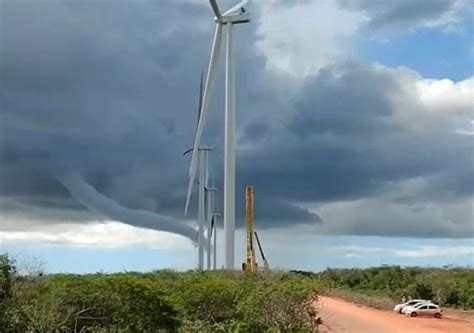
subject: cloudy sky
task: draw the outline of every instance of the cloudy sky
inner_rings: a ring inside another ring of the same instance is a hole
[[[246,9],[253,15],[251,24],[236,26],[237,122],[237,219],[242,227],[244,185],[254,185],[256,225],[272,266],[317,270],[329,266],[363,266],[387,263],[410,265],[474,265],[474,18],[474,2],[467,0],[253,0]],[[206,0],[0,0],[0,248],[18,257],[35,256],[46,263],[48,271],[144,270],[161,267],[192,268],[197,264],[196,251],[188,238],[196,224],[196,201],[187,219],[183,215],[189,160],[180,154],[193,143],[200,73],[207,65],[213,30],[213,15]],[[221,63],[204,140],[215,147],[212,157],[214,183],[222,190],[223,67]],[[237,231],[237,264],[244,258],[243,229]],[[231,7],[233,1],[221,0],[221,8]]]

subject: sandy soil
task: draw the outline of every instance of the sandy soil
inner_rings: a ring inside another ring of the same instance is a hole
[[[474,333],[474,318],[468,319],[447,315],[441,319],[429,318],[412,318],[395,313],[370,308],[354,304],[335,298],[322,297],[318,305],[321,317],[323,321],[321,332],[326,333],[442,333]]]

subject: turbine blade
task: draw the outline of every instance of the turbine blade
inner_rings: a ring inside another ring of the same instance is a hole
[[[202,105],[203,91],[203,71],[201,71],[200,84],[199,98],[198,103],[198,112],[197,123],[196,130],[199,123],[199,121],[201,114]]]
[[[187,149],[186,151],[184,151],[182,155],[185,156],[186,155],[194,149],[192,148]]]
[[[196,132],[198,127],[201,113],[202,104],[203,92],[203,71],[201,71],[200,83],[200,87],[198,105],[198,114],[196,128]],[[193,184],[189,185],[188,184],[188,189],[187,194],[185,208],[185,215],[186,217],[187,213],[189,206],[189,202],[191,197],[192,187]],[[192,151],[193,151],[193,148],[190,148],[183,153],[183,156],[187,154]]]
[[[247,4],[248,0],[242,0],[237,4],[225,12],[224,12],[223,16],[235,13],[237,11],[241,8]]]
[[[221,18],[222,16],[221,14],[218,6],[216,0],[209,0],[211,6],[215,14],[215,15],[217,18]]]
[[[209,101],[211,96],[214,80],[217,65],[218,65],[222,39],[222,25],[217,23],[210,57],[208,71],[206,79],[199,122],[194,143],[191,161],[188,175],[189,177],[189,181],[188,194],[192,191],[197,171],[197,163],[198,149],[200,145],[200,142],[205,124],[208,111]],[[188,201],[186,207],[189,205]],[[187,209],[186,208],[185,213],[186,215]]]
[[[184,215],[187,216],[188,211],[189,207],[190,199],[191,199],[191,195],[193,187],[193,182],[190,181],[188,185],[188,187],[186,199]]]
[[[211,238],[212,236],[214,231],[215,225],[214,226],[215,220],[215,216],[213,215],[211,219]]]
[[[205,178],[204,182],[206,189],[209,185],[209,151],[206,151],[205,156]]]

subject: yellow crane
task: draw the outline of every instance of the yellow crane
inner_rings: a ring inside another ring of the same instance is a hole
[[[246,225],[247,247],[246,260],[242,264],[242,269],[247,272],[255,272],[257,269],[257,265],[254,247],[254,243],[253,239],[254,235],[253,214],[253,186],[246,186],[245,192],[246,202]]]
[[[246,260],[242,264],[242,270],[246,272],[253,272],[257,271],[258,266],[255,253],[254,242],[254,236],[256,240],[264,265],[264,270],[269,270],[269,266],[262,247],[257,233],[254,229],[254,209],[253,190],[253,186],[246,186],[245,193],[245,202],[246,212],[245,216],[246,222],[246,236],[247,240],[246,255]]]

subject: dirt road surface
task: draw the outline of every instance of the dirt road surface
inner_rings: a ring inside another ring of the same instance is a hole
[[[326,333],[474,333],[474,320],[457,318],[450,316],[446,316],[441,319],[429,318],[412,318],[392,312],[373,309],[351,303],[335,298],[322,297],[318,305],[321,317],[323,321],[321,332]]]

